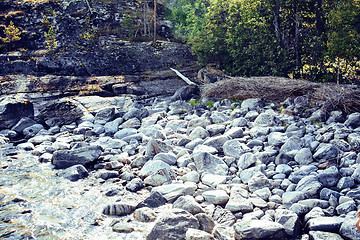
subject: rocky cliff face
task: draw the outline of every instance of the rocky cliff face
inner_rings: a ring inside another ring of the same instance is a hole
[[[158,17],[159,23],[157,31],[160,40],[156,46],[151,45],[152,20],[150,16],[152,7],[151,2],[141,3],[130,1],[67,0],[69,1],[4,1],[0,3],[0,33],[4,37],[3,30],[13,22],[15,27],[21,31],[21,40],[2,44],[0,59],[0,75],[14,74],[43,75],[49,74],[58,75],[91,76],[96,75],[115,75],[168,69],[170,67],[191,65],[195,59],[191,54],[188,47],[179,43],[172,42],[172,37],[163,19],[163,7],[159,5]],[[46,35],[53,36],[56,43],[53,47],[47,42]],[[9,53],[7,52],[17,50],[16,52]]]

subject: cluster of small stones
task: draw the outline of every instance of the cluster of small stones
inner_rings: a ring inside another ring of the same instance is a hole
[[[105,108],[84,116],[78,121],[68,125],[47,127],[29,118],[24,118],[11,129],[0,131],[4,135],[0,140],[4,142],[13,135],[24,134],[26,141],[17,145],[15,149],[8,149],[8,153],[21,150],[30,151],[39,158],[39,162],[51,162],[59,171],[59,175],[74,181],[83,178],[94,172],[98,178],[108,181],[116,179],[121,182],[126,190],[131,192],[148,191],[150,196],[141,202],[111,202],[101,211],[106,215],[126,216],[131,215],[138,221],[150,224],[145,239],[185,239],[189,240],[210,239],[360,239],[360,232],[355,228],[357,207],[360,201],[360,156],[358,152],[360,145],[360,112],[345,116],[340,112],[325,113],[320,110],[314,111],[310,117],[300,117],[301,112],[309,106],[305,97],[285,100],[282,105],[266,104],[259,99],[248,99],[240,103],[227,100],[216,101],[212,106],[204,99],[190,103],[182,100],[160,99],[135,104],[125,113],[119,112],[117,108]],[[136,230],[132,224],[117,219],[112,225],[113,231],[129,233]],[[105,193],[108,197],[118,195],[116,190]],[[172,206],[165,211],[156,210],[165,205]]]

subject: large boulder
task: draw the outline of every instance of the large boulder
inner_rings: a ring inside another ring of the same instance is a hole
[[[146,237],[147,240],[176,240],[185,239],[187,230],[190,228],[199,229],[199,223],[197,219],[192,215],[188,212],[182,209],[177,209],[175,208],[168,211],[162,212],[156,221],[155,224],[148,235]]]
[[[264,220],[244,220],[239,222],[234,225],[235,231],[235,239],[238,240],[242,240],[265,239],[269,240],[282,239],[286,239],[286,233],[284,227],[280,224],[275,222]]]
[[[0,100],[0,130],[3,129],[8,129],[12,128],[15,124],[19,122],[19,120],[25,117],[30,117],[34,116],[34,111],[33,104],[30,102],[26,100],[20,100],[12,98],[7,97]]]
[[[52,163],[55,167],[56,168],[61,169],[70,167],[76,165],[80,164],[82,165],[86,165],[93,162],[97,160],[102,152],[102,148],[99,146],[84,146],[86,147],[82,147],[72,150],[59,150],[55,152],[54,152],[53,156]]]

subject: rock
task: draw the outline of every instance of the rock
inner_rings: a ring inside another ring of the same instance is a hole
[[[233,226],[233,225],[236,221],[236,217],[234,216],[230,210],[222,208],[221,206],[216,206],[212,214],[212,217],[217,224],[218,225],[224,226],[227,227]]]
[[[126,185],[126,189],[132,192],[135,192],[143,188],[144,186],[144,185],[143,181],[139,178],[135,178],[133,179],[129,182]]]
[[[226,156],[230,156],[235,158],[237,159],[243,154],[251,150],[245,144],[241,143],[237,140],[229,140],[225,142],[223,146],[223,151]]]
[[[181,100],[189,100],[194,97],[194,96],[199,94],[199,88],[198,86],[190,85],[186,85],[188,86],[184,86],[178,89],[171,98],[172,101]]]
[[[50,103],[46,106],[41,108],[39,113],[35,119],[39,122],[44,122],[50,127],[58,125],[58,126],[70,124],[78,120],[84,116],[85,109],[79,104],[73,100],[69,99],[63,99],[61,100],[56,100]]]
[[[339,232],[342,237],[346,239],[355,240],[356,240],[360,239],[360,232],[356,227],[355,225],[358,220],[359,219],[355,216],[356,212],[352,212],[347,215],[340,228],[340,230]]]
[[[173,152],[169,152],[167,153],[160,153],[154,156],[153,160],[160,160],[170,165],[175,165],[177,161],[175,154],[171,153]]]
[[[227,136],[218,136],[216,137],[212,137],[206,140],[203,144],[206,145],[216,148],[219,151],[217,152],[222,152],[223,150],[223,146],[225,142],[229,140],[229,137]]]
[[[0,130],[3,129],[10,129],[16,124],[23,118],[27,117],[31,117],[30,118],[34,116],[34,111],[33,104],[27,100],[24,99],[20,100],[13,98],[8,97],[4,97],[0,99]]]
[[[242,212],[246,213],[252,211],[253,209],[253,204],[250,200],[248,195],[249,195],[247,191],[239,185],[234,185],[231,189],[230,196],[229,200],[226,205],[225,208],[233,212]]]
[[[290,206],[294,203],[296,203],[301,200],[305,199],[305,193],[301,191],[294,191],[290,192],[285,192],[282,196],[282,203],[285,205]]]
[[[327,188],[323,188],[320,192],[320,199],[324,200],[328,200],[332,197],[337,198],[335,199],[339,199],[340,195],[339,193],[333,190]]]
[[[117,223],[113,226],[112,225],[112,229],[114,232],[123,233],[130,233],[134,231],[135,230],[133,226],[128,223],[119,222]]]
[[[267,187],[254,191],[254,194],[262,199],[266,201],[267,200],[268,200],[271,195],[271,192],[269,188]]]
[[[115,188],[112,188],[105,193],[105,196],[109,196],[109,197],[118,195],[122,193],[123,193],[124,189],[121,187],[122,188],[117,187],[113,187]]]
[[[163,205],[167,202],[167,199],[163,197],[161,193],[154,191],[156,192],[151,192],[150,196],[138,204],[136,208],[144,208],[142,207],[156,208]]]
[[[131,136],[137,134],[137,130],[133,128],[124,128],[118,131],[114,134],[114,138],[119,139],[123,139],[123,138]]]
[[[262,107],[264,105],[263,101],[259,98],[252,98],[244,100],[241,104],[241,108],[245,109],[249,111],[255,110],[259,107]]]
[[[222,112],[216,111],[215,111],[211,113],[210,118],[213,124],[214,123],[221,123],[226,122],[230,120],[230,117],[226,114]]]
[[[310,239],[315,240],[343,240],[343,239],[339,234],[327,232],[319,231],[310,231],[309,233]]]
[[[326,169],[321,171],[319,171],[318,179],[321,184],[325,187],[332,187],[336,186],[341,176],[336,166],[331,166]]]
[[[164,169],[170,170],[170,165],[160,160],[149,160],[151,161],[147,161],[138,174],[141,177],[146,177],[157,173],[159,170]]]
[[[226,183],[227,180],[229,180],[229,177],[223,175],[219,175],[208,173],[204,172],[201,177],[201,181],[202,183],[211,187],[216,188],[217,185]]]
[[[355,186],[355,183],[353,178],[351,177],[343,177],[338,181],[337,186],[337,188],[340,190],[347,188],[351,188]]]
[[[224,227],[220,225],[217,225],[213,233],[216,239],[219,240],[233,240],[235,235],[235,231],[234,228],[230,227]]]
[[[199,230],[206,231],[204,232],[212,233],[213,230],[215,226],[215,222],[214,222],[213,218],[205,213],[199,213],[195,215],[199,223]]]
[[[90,146],[86,147],[83,147],[72,150],[59,150],[54,152],[53,156],[52,163],[55,167],[56,168],[65,168],[79,164],[84,165],[91,163],[92,163],[97,160],[102,152],[102,148],[99,146]]]
[[[44,126],[40,124],[35,124],[31,126],[26,128],[23,130],[23,134],[25,137],[26,138],[31,138],[33,137],[40,132],[40,131],[44,129]]]
[[[141,207],[143,208],[136,209],[134,213],[134,218],[139,221],[142,222],[154,222],[156,220],[157,216],[156,212],[152,209],[147,207]]]
[[[147,143],[146,148],[145,155],[148,156],[154,156],[159,153],[167,153],[173,150],[173,148],[165,143],[161,141],[152,139],[154,140],[151,140]]]
[[[140,128],[141,124],[140,120],[136,118],[131,118],[120,125],[119,128],[132,128],[136,129]]]
[[[317,218],[313,218],[308,221],[305,227],[308,231],[315,231],[334,232],[339,232],[340,227],[343,223],[344,222],[344,218],[338,217],[319,217]]]
[[[357,210],[357,206],[355,202],[355,201],[352,200],[350,201],[339,204],[336,208],[336,211],[338,215],[346,214],[352,211],[356,211]]]
[[[204,231],[199,230],[197,229],[189,228],[186,233],[186,240],[215,240],[214,236],[213,235],[208,233]]]
[[[237,165],[239,169],[246,169],[252,165],[255,164],[256,160],[256,158],[254,154],[249,152],[250,153],[245,153],[241,155],[238,161]]]
[[[194,197],[188,195],[186,196],[180,196],[173,204],[173,208],[183,209],[194,215],[200,213],[204,213],[204,211],[200,205],[200,204],[195,201]]]
[[[227,203],[229,199],[229,195],[223,190],[209,190],[204,192],[203,191],[202,195],[205,199],[206,201],[210,203],[219,205]]]
[[[281,124],[281,120],[277,117],[274,115],[266,113],[261,113],[255,120],[253,124],[255,126],[260,126],[264,127],[269,126],[279,126]]]
[[[104,108],[102,109],[96,113],[95,118],[95,124],[101,124],[103,125],[108,122],[112,121],[115,115],[115,108]]]
[[[257,190],[261,189],[265,187],[271,187],[271,185],[269,179],[261,172],[256,172],[250,179],[248,183],[249,189],[249,191],[253,192]]]
[[[12,127],[11,130],[16,131],[18,133],[22,133],[24,129],[33,125],[37,124],[37,122],[32,119],[28,117],[24,117],[20,119],[19,122],[16,123],[15,126]]]
[[[275,212],[275,222],[279,223],[284,227],[286,234],[292,237],[297,237],[300,232],[300,220],[297,214],[292,211],[283,209],[277,209]]]
[[[304,217],[304,223],[306,223],[311,219],[321,217],[325,217],[325,214],[323,210],[319,207],[314,207],[316,208],[311,209],[311,211],[307,213]]]
[[[193,182],[198,183],[200,179],[200,174],[196,171],[192,171],[186,174],[181,177],[181,180],[185,182]]]
[[[168,169],[167,168],[163,168],[158,170],[157,171],[144,179],[144,183],[147,185],[154,186],[159,186],[165,184],[170,184],[172,180]]]
[[[309,207],[309,208],[320,207],[323,209],[325,209],[329,207],[330,205],[328,201],[317,199],[313,198],[315,199],[307,199],[299,201],[298,203]]]
[[[339,151],[337,147],[336,147],[332,144],[321,144],[317,150],[313,155],[314,159],[320,162],[324,162],[331,159],[337,158],[339,154]]]
[[[206,129],[210,135],[211,136],[215,136],[219,134],[223,134],[225,130],[226,126],[222,124],[211,124],[206,126]]]
[[[300,169],[297,170],[292,172],[289,177],[289,180],[294,183],[297,183],[306,176],[313,172],[315,172],[319,169],[316,166],[312,165],[304,165],[306,166],[301,166]]]
[[[308,148],[301,148],[296,154],[294,158],[294,159],[298,164],[303,165],[307,165],[313,162],[313,156],[311,150]]]
[[[298,151],[302,149],[303,143],[301,139],[297,137],[293,136],[293,137],[288,138],[284,144],[282,146],[280,150],[280,153],[284,153],[290,156],[295,156]]]
[[[53,155],[54,154],[49,153],[46,153],[42,154],[39,158],[39,162],[44,163],[51,162]]]
[[[232,128],[227,131],[226,131],[224,135],[234,139],[237,138],[242,138],[244,134],[242,128],[238,127],[232,127]]]
[[[174,240],[185,239],[187,230],[190,228],[198,229],[199,225],[198,221],[196,218],[186,211],[181,209],[172,209],[169,211],[162,212],[159,216],[150,232],[146,237],[147,240]]]
[[[228,171],[228,167],[224,161],[223,161],[219,158],[209,153],[205,152],[197,152],[193,154],[194,160],[196,167],[197,171],[200,173],[206,172],[214,174],[222,175],[226,175]]]
[[[354,113],[350,114],[347,118],[347,119],[344,123],[344,124],[353,128],[354,129],[360,127],[360,113]]]
[[[89,173],[86,168],[82,165],[74,165],[74,166],[67,168],[58,173],[58,175],[68,179],[71,181],[76,181],[80,179],[87,178],[85,177],[89,176]]]
[[[354,132],[356,133],[353,133],[349,134],[347,138],[348,142],[352,147],[355,150],[359,150],[360,148],[360,133]]]
[[[316,196],[319,192],[322,186],[323,185],[319,182],[317,177],[312,175],[308,176],[307,176],[300,180],[297,185],[295,190],[297,191],[301,191],[308,197]]]
[[[234,225],[235,231],[235,238],[236,240],[255,239],[270,239],[268,240],[277,239],[285,239],[286,235],[284,227],[280,224],[275,222],[263,220],[245,220],[239,222]]]
[[[168,184],[156,187],[154,187],[151,191],[151,193],[156,192],[160,193],[160,195],[164,197],[168,202],[172,202],[176,200],[178,197],[188,195],[193,195],[195,191],[192,187],[191,185],[176,183],[174,184]]]
[[[134,212],[136,205],[133,203],[115,203],[117,204],[113,204],[106,206],[103,210],[103,214],[109,215],[124,216],[125,216]]]
[[[285,133],[277,132],[271,132],[268,136],[268,144],[274,146],[279,146],[279,147],[284,144],[287,140],[288,138],[286,134]]]

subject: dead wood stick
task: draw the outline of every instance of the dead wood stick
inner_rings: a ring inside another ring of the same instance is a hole
[[[177,70],[172,68],[169,68],[173,71],[183,80],[189,85],[196,85],[195,83],[191,81]]]

